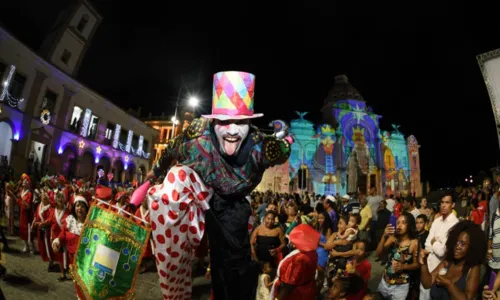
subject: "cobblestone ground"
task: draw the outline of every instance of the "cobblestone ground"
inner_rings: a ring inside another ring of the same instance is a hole
[[[0,286],[7,300],[18,299],[16,300],[61,299],[67,299],[74,300],[76,299],[73,281],[58,282],[57,279],[60,273],[52,272],[48,272],[48,264],[42,261],[39,256],[31,254],[23,254],[19,252],[23,247],[23,243],[16,237],[8,237],[10,247],[17,251],[13,253],[5,253],[5,266],[7,269],[7,274],[4,281],[0,281]],[[154,271],[138,274],[135,290],[137,295],[137,300],[157,300],[162,299],[158,281],[157,273]],[[209,297],[210,283],[202,276],[194,277],[193,284],[193,299],[207,300]],[[369,283],[369,287],[374,290],[377,288],[383,270],[379,262],[374,262],[373,253],[370,257],[372,264],[372,278]]]
[[[23,247],[23,243],[16,237],[8,237],[9,245],[12,249],[17,250],[15,253],[5,253],[5,266],[7,269],[7,274],[4,281],[0,281],[0,286],[7,300],[18,299],[18,300],[59,299],[65,299],[75,300],[76,298],[73,281],[58,282],[59,272],[48,272],[48,263],[42,261],[38,255],[20,253]],[[156,271],[152,271],[137,275],[135,290],[137,295],[137,300],[157,300],[162,299]],[[210,283],[202,275],[193,279],[193,299],[205,300],[209,298]]]

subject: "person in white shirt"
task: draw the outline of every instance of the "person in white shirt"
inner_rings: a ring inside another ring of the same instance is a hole
[[[432,224],[427,238],[425,244],[425,249],[420,252],[420,263],[424,264],[424,258],[428,253],[427,262],[427,266],[430,273],[437,267],[444,258],[446,249],[446,243],[449,231],[453,226],[459,222],[453,211],[455,204],[455,198],[452,190],[448,190],[442,198],[440,204],[440,216],[436,218]],[[430,289],[425,289],[420,283],[420,300],[430,300]]]
[[[419,209],[416,208],[415,203],[415,199],[412,197],[407,197],[409,198],[405,198],[403,202],[403,207],[405,210],[406,211],[413,215],[415,219],[420,215],[420,213]]]
[[[368,248],[372,249],[376,248],[378,242],[376,239],[376,226],[378,218],[377,211],[380,204],[383,200],[383,196],[377,195],[377,191],[375,187],[370,188],[369,196],[367,197],[368,205],[372,211],[372,217],[370,227],[371,227],[370,236],[370,247]]]
[[[392,213],[394,209],[395,204],[395,200],[391,198],[395,197],[392,195],[390,195],[386,201],[386,209],[390,211]]]

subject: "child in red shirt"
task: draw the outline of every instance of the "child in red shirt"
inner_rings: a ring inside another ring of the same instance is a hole
[[[366,290],[368,282],[371,276],[371,265],[369,261],[366,257],[366,250],[367,244],[365,240],[360,240],[355,242],[352,250],[355,254],[352,259],[347,263],[346,272],[350,274],[356,274],[360,276],[364,280],[365,284],[365,290]]]
[[[478,225],[482,225],[481,224],[483,221],[484,217],[484,213],[479,209],[478,204],[478,200],[476,199],[472,199],[471,202],[471,210],[472,208],[469,218],[469,220],[473,222]]]

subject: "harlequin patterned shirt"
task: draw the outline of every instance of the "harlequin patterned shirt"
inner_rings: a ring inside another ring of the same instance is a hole
[[[240,161],[230,161],[221,155],[218,148],[218,144],[210,119],[200,118],[195,120],[178,136],[169,142],[161,157],[155,166],[156,172],[166,172],[172,159],[176,159],[181,164],[194,169],[207,185],[213,188],[218,195],[232,195],[237,194],[248,195],[260,182],[266,168],[286,162],[290,154],[290,144],[285,140],[279,140],[272,136],[263,134],[255,127],[251,125],[249,135],[242,145],[239,157],[245,157]]]

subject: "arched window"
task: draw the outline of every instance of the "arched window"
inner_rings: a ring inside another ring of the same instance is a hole
[[[81,18],[77,26],[77,29],[79,32],[83,32],[89,20],[89,16],[86,14],[84,14]]]

